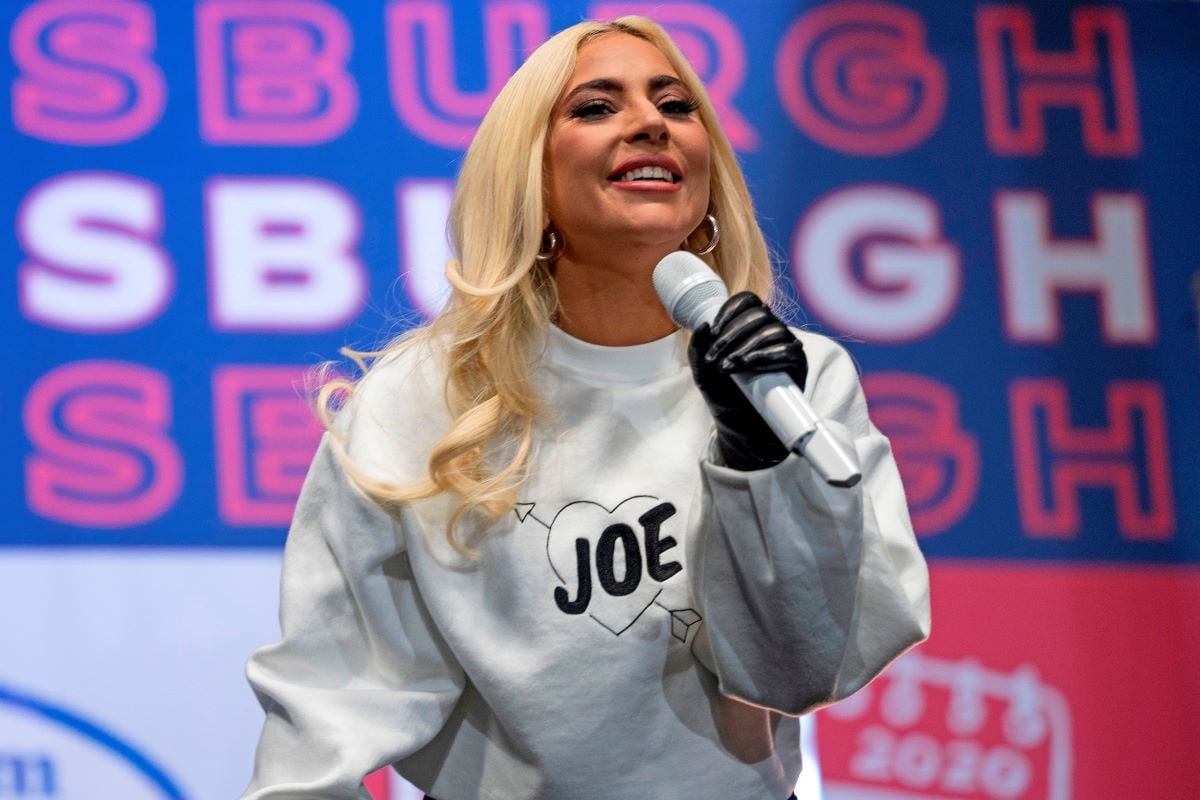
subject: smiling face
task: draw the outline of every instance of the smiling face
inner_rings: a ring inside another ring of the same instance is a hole
[[[574,71],[555,107],[545,153],[547,203],[551,220],[565,239],[568,257],[578,261],[594,260],[589,254],[610,254],[621,248],[650,248],[663,254],[677,248],[703,219],[709,200],[710,149],[708,133],[695,111],[694,99],[664,55],[649,41],[614,31],[590,40],[579,51]]]

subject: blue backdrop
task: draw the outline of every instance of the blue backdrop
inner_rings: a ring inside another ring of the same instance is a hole
[[[893,438],[924,550],[934,566],[980,568],[980,603],[986,602],[988,568],[1177,568],[1193,582],[1200,549],[1198,270],[1194,209],[1199,206],[1200,8],[1191,3],[688,2],[618,3],[441,0],[147,3],[127,0],[7,3],[0,12],[11,46],[2,77],[11,101],[0,125],[4,153],[0,216],[13,222],[3,247],[12,278],[1,318],[8,347],[0,439],[5,451],[0,559],[126,557],[161,553],[275,558],[318,429],[307,414],[304,371],[347,345],[370,348],[437,309],[448,192],[470,134],[494,92],[532,45],[582,17],[646,11],[667,25],[710,86],[747,177],[789,298],[791,320],[842,340],[860,363],[876,422]],[[23,685],[55,649],[36,645],[22,667],[0,665],[0,680]],[[92,621],[114,627],[113,641],[149,635],[126,618]],[[137,732],[141,723],[96,698],[94,712]],[[1189,649],[1164,670],[1182,676],[1198,665]],[[1075,705],[1100,702],[1110,685],[1085,686]],[[1163,597],[1147,594],[1169,614],[1178,588]],[[241,640],[227,643],[231,660],[245,657]],[[88,705],[88,691],[73,690],[74,708]],[[1196,637],[1194,609],[1181,632]]]

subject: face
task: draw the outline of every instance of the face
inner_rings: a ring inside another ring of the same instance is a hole
[[[695,101],[663,54],[650,42],[617,31],[592,39],[580,49],[574,71],[555,107],[545,155],[549,216],[566,241],[568,256],[586,261],[590,252],[605,254],[622,247],[653,248],[664,253],[676,249],[704,218],[709,200],[710,151],[708,134],[695,110]]]

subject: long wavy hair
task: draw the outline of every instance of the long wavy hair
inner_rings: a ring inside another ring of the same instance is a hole
[[[450,239],[456,258],[445,265],[451,293],[443,311],[430,323],[405,334],[380,351],[368,354],[346,352],[366,371],[368,363],[424,342],[441,355],[445,405],[452,423],[430,452],[425,477],[405,485],[382,481],[355,467],[337,447],[351,477],[371,499],[395,516],[410,501],[447,494],[455,501],[445,528],[450,547],[468,556],[474,549],[457,531],[465,514],[492,520],[512,510],[532,459],[534,427],[544,408],[531,380],[538,350],[558,306],[555,285],[547,266],[537,260],[547,219],[543,157],[554,106],[575,68],[577,54],[584,44],[604,34],[623,33],[644,39],[661,51],[699,105],[697,113],[708,134],[711,151],[709,210],[722,226],[719,245],[704,258],[734,292],[749,289],[769,300],[773,287],[770,259],[741,170],[700,79],[666,32],[649,18],[629,15],[610,22],[585,21],[559,32],[536,49],[503,87],[485,116],[467,152],[457,182],[449,220]],[[318,395],[318,408],[327,427],[332,430],[333,408],[354,389],[355,380],[329,380]],[[703,244],[705,233],[692,234]]]

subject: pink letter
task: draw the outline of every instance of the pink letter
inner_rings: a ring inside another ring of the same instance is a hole
[[[1070,51],[1049,53],[1037,51],[1031,10],[1017,5],[986,5],[977,10],[977,31],[987,138],[992,151],[1002,155],[1035,156],[1045,152],[1044,110],[1048,107],[1075,107],[1081,111],[1084,149],[1093,156],[1132,157],[1140,152],[1140,137],[1136,90],[1128,24],[1121,8],[1092,7],[1071,9],[1074,48]],[[1098,45],[1101,40],[1105,43],[1103,60]]]
[[[801,293],[814,312],[842,331],[874,341],[887,342],[905,341],[925,337],[945,322],[957,306],[961,285],[961,268],[958,250],[942,238],[940,211],[935,201],[920,193],[894,186],[864,185],[836,191],[818,201],[803,218],[793,241],[792,267]]]
[[[394,772],[390,767],[377,771],[367,776],[364,781],[364,785],[373,800],[391,800],[390,783],[391,779],[390,775]]]
[[[803,13],[784,35],[776,60],[776,80],[782,104],[797,128],[829,149],[859,156],[891,155],[911,150],[925,140],[940,126],[948,94],[943,64],[926,50],[925,26],[919,14],[901,6],[880,2],[836,2],[820,5]]]
[[[360,238],[360,215],[354,200],[337,186],[317,181],[298,179],[214,179],[204,186],[209,240],[210,315],[216,329],[244,331],[318,331],[341,327],[358,313],[366,290],[366,274],[355,252]]]
[[[869,374],[863,378],[862,385],[871,406],[871,418],[891,442],[902,477],[915,531],[924,536],[940,533],[948,529],[965,515],[975,498],[980,479],[980,454],[977,438],[961,428],[958,397],[951,387],[926,377],[910,373],[890,372]]]
[[[1027,534],[1034,537],[1075,538],[1082,529],[1078,491],[1083,486],[1109,486],[1115,494],[1118,530],[1127,539],[1160,541],[1171,539],[1175,529],[1163,397],[1159,384],[1148,381],[1110,381],[1106,393],[1108,428],[1072,428],[1069,397],[1063,382],[1055,379],[1019,379],[1009,387],[1016,475],[1022,524]],[[1135,419],[1140,420],[1141,436],[1135,436]],[[1144,453],[1138,454],[1136,442],[1141,439]]]
[[[1111,344],[1148,344],[1155,341],[1157,328],[1143,200],[1135,193],[1097,192],[1091,198],[1092,239],[1055,238],[1051,236],[1049,202],[1041,193],[1026,191],[1003,191],[996,196],[995,206],[998,258],[1004,294],[1006,330],[1012,340],[1026,342],[1053,342],[1062,338],[1057,297],[1059,291],[1094,292],[1099,296],[1104,339]]]
[[[688,2],[655,3],[651,2],[616,2],[596,2],[590,7],[589,16],[594,19],[613,19],[620,16],[634,14],[651,16],[671,34],[706,86],[730,143],[737,149],[745,151],[757,149],[759,140],[757,132],[735,107],[734,98],[744,82],[746,68],[745,47],[739,30],[726,15],[706,3]]]
[[[35,451],[26,459],[27,501],[31,510],[42,517],[80,527],[109,529],[145,524],[161,516],[175,503],[183,482],[183,462],[168,433],[172,420],[170,386],[163,374],[139,365],[110,361],[84,361],[62,366],[42,377],[31,389],[24,407],[24,426]]]
[[[328,4],[311,0],[206,0],[197,6],[197,50],[202,135],[209,143],[309,145],[330,141],[346,130],[355,118],[358,103],[357,86],[346,68],[352,45],[350,30],[343,16]]]
[[[519,65],[520,53],[531,51],[547,37],[549,24],[543,5],[529,0],[502,0],[484,4],[486,87],[478,92],[463,92],[456,87],[454,76],[454,48],[449,5],[439,0],[392,1],[386,9],[390,90],[393,104],[401,120],[415,133],[428,142],[447,148],[462,148],[467,145],[476,127],[499,90]]]
[[[82,332],[118,332],[146,325],[160,314],[173,292],[173,268],[168,254],[159,246],[163,223],[159,188],[135,178],[116,174],[79,172],[47,180],[29,192],[17,216],[17,234],[29,259],[19,267],[20,306],[25,317],[49,327]]]
[[[237,526],[276,526],[288,524],[308,466],[323,431],[303,396],[304,369],[287,366],[227,366],[219,367],[214,376],[214,407],[218,469],[218,495],[220,516],[227,524]]]
[[[52,142],[75,145],[106,145],[132,141],[149,131],[160,118],[166,102],[166,86],[160,69],[151,59],[155,49],[154,17],[150,6],[129,0],[47,0],[29,6],[15,21],[11,35],[12,54],[20,72],[12,87],[14,126],[27,135]]]

